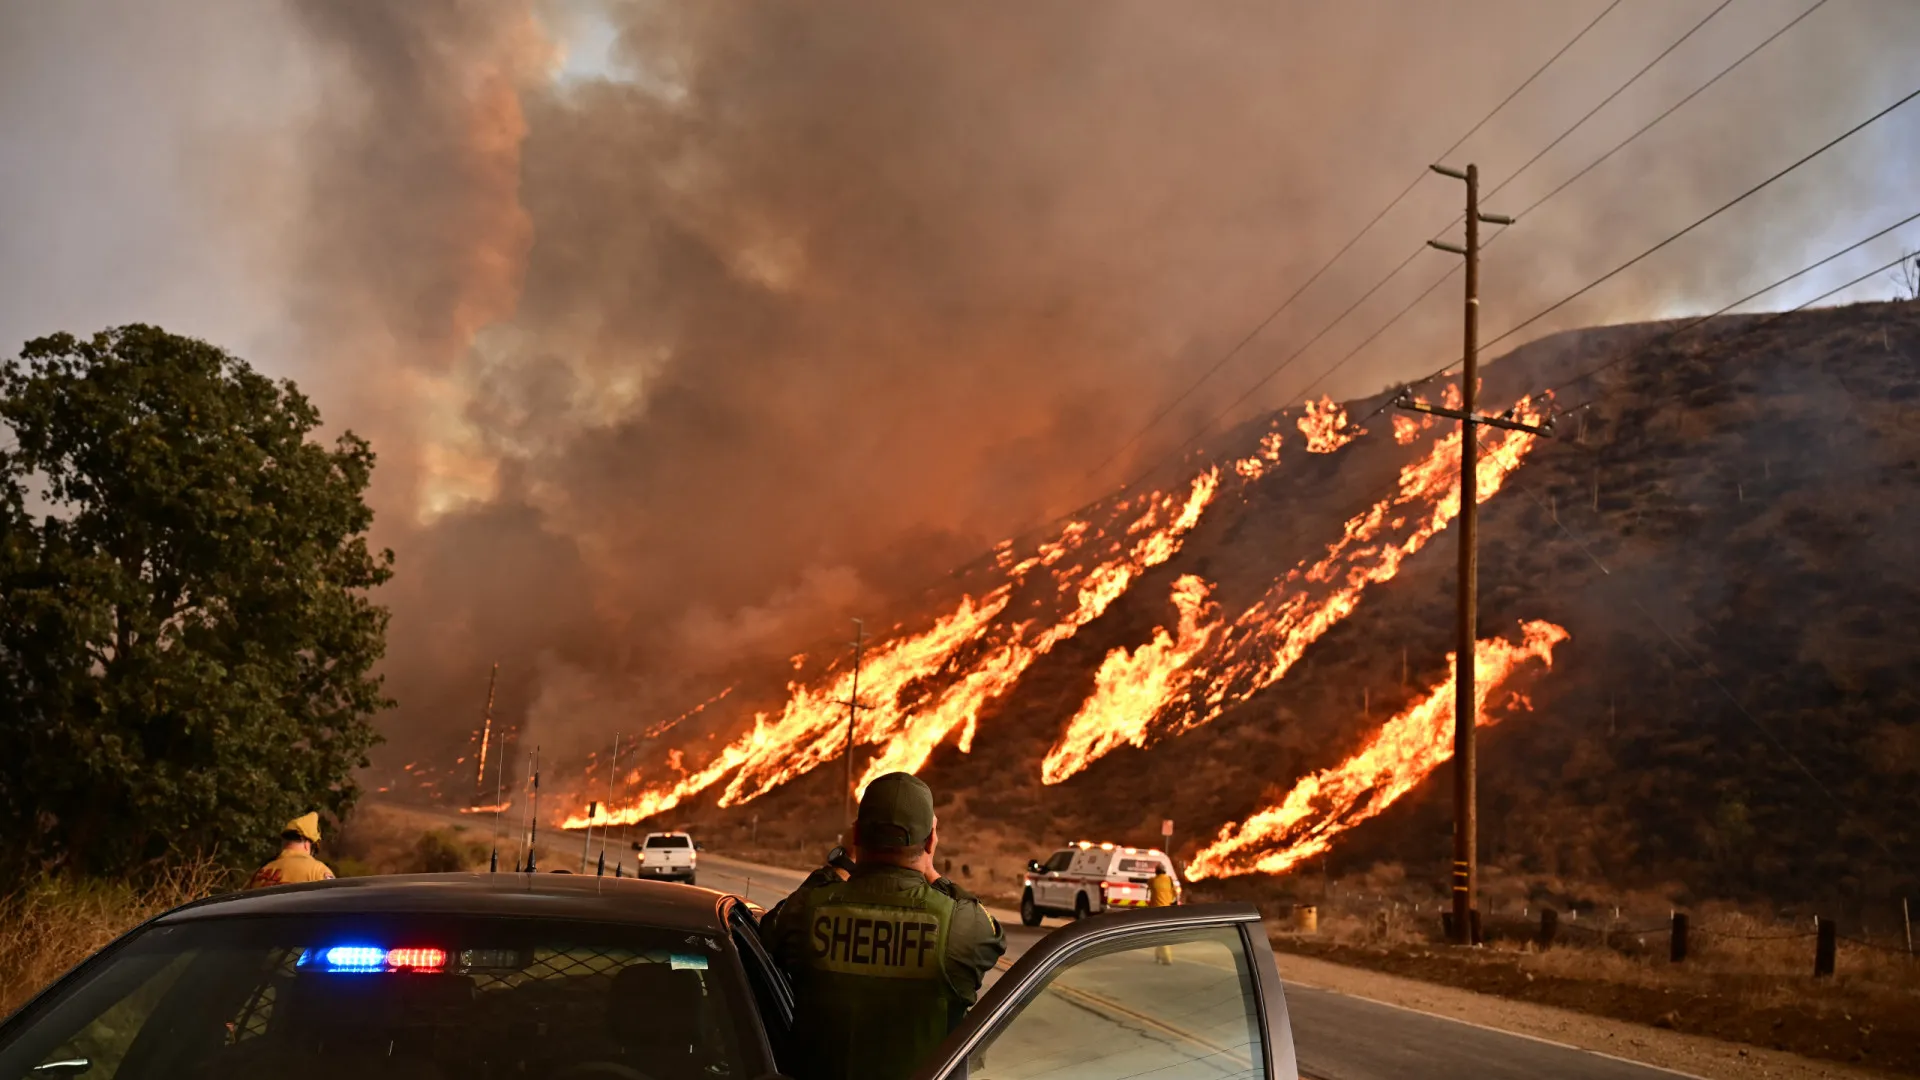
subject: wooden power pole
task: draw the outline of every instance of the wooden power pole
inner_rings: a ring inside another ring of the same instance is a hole
[[[478,766],[475,801],[484,796],[484,782],[490,746],[491,728],[491,714],[494,702],[497,681],[498,663],[494,662],[491,667],[488,692],[483,717],[483,728],[482,739],[478,757]]]
[[[854,619],[856,637],[853,643],[854,655],[851,692],[849,698],[842,702],[848,709],[847,733],[844,757],[845,769],[845,820],[851,841],[850,831],[857,814],[857,800],[855,792],[854,758],[857,711],[871,707],[861,701],[859,695],[859,681],[864,640],[864,626],[862,620]]]
[[[1506,417],[1482,416],[1476,412],[1477,391],[1479,224],[1512,225],[1512,218],[1479,212],[1478,167],[1469,163],[1464,172],[1437,164],[1430,167],[1434,172],[1463,181],[1466,189],[1465,247],[1432,239],[1429,245],[1464,257],[1465,283],[1461,408],[1457,411],[1413,401],[1404,391],[1396,403],[1399,407],[1460,420],[1461,442],[1453,774],[1455,814],[1451,879],[1452,935],[1456,944],[1479,943],[1477,896],[1477,799],[1475,651],[1477,636],[1477,443],[1479,427],[1494,426],[1547,435],[1547,428],[1523,424]]]

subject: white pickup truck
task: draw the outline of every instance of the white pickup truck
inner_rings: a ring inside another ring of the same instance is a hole
[[[699,846],[689,834],[683,832],[649,833],[643,840],[634,844],[634,848],[639,854],[639,877],[675,880],[695,884]]]

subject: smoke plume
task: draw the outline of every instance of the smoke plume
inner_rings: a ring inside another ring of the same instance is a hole
[[[1108,491],[1194,432],[1458,211],[1458,186],[1431,178],[1212,381],[1104,470],[1089,474],[1340,246],[1434,156],[1584,25],[1600,5],[1391,2],[1181,5],[1055,1],[1000,5],[288,0],[285,7],[181,4],[263,37],[290,34],[312,90],[261,137],[199,143],[218,160],[254,163],[272,205],[190,177],[186,199],[255,253],[288,329],[256,339],[318,398],[328,418],[374,439],[381,540],[399,554],[389,685],[402,706],[389,731],[401,746],[442,744],[475,724],[489,662],[502,662],[501,716],[585,749],[612,728],[682,711],[742,662],[837,645],[848,616],[891,620],[921,585],[1005,536]],[[1920,31],[1920,12],[1888,9],[1871,18],[1824,10],[1646,139],[1540,210],[1486,257],[1489,338],[1904,92],[1892,21]],[[1904,180],[1899,139],[1873,131],[1856,148],[1539,330],[1713,305],[1865,231]],[[1458,153],[1497,183],[1703,14],[1701,6],[1628,3]],[[1758,0],[1734,8],[1491,203],[1493,211],[1529,203],[1799,11],[1800,4]],[[1314,392],[1359,393],[1439,367],[1457,346],[1455,291],[1448,286]],[[1431,252],[1229,418],[1285,404],[1450,264]],[[594,32],[611,42],[605,65],[583,71],[567,55]],[[220,40],[199,34],[161,67],[185,71]],[[111,22],[109,5],[79,4],[75,24]]]

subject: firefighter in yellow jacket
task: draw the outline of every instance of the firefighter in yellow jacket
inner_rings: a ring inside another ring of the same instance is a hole
[[[1175,882],[1164,865],[1158,866],[1149,886],[1150,907],[1175,906],[1178,902],[1178,894]],[[1173,961],[1171,946],[1162,945],[1155,949],[1155,962],[1162,965],[1171,965]]]
[[[279,855],[256,871],[244,888],[251,889],[332,879],[336,876],[328,867],[313,856],[312,847],[320,840],[319,819],[317,812],[310,812],[287,823],[281,835],[282,847]]]

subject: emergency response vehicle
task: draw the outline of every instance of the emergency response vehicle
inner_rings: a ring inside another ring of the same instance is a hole
[[[230,894],[184,905],[137,927],[66,974],[0,1024],[0,1080],[255,1080],[375,1080],[450,1077],[516,1077],[528,1080],[704,1080],[778,1077],[792,1035],[793,995],[761,944],[754,914],[739,896],[664,882],[560,874],[480,873],[349,878]],[[974,1080],[1057,1071],[1062,1046],[1101,1048],[1073,1064],[1076,1080],[1203,1076],[1293,1080],[1299,1074],[1282,986],[1257,909],[1243,904],[1163,908],[1087,919],[1043,937],[996,979],[912,1080]],[[1162,946],[1174,950],[1172,967],[1146,962]]]
[[[642,841],[635,842],[634,848],[639,854],[639,876],[666,879],[692,884],[696,881],[698,852],[700,847],[689,834],[683,832],[649,833]]]
[[[1025,926],[1038,926],[1046,915],[1080,919],[1103,911],[1147,907],[1150,899],[1150,881],[1162,866],[1175,881],[1176,898],[1180,890],[1179,878],[1168,855],[1158,850],[1081,841],[1055,851],[1044,863],[1030,859],[1023,885],[1020,913]]]

